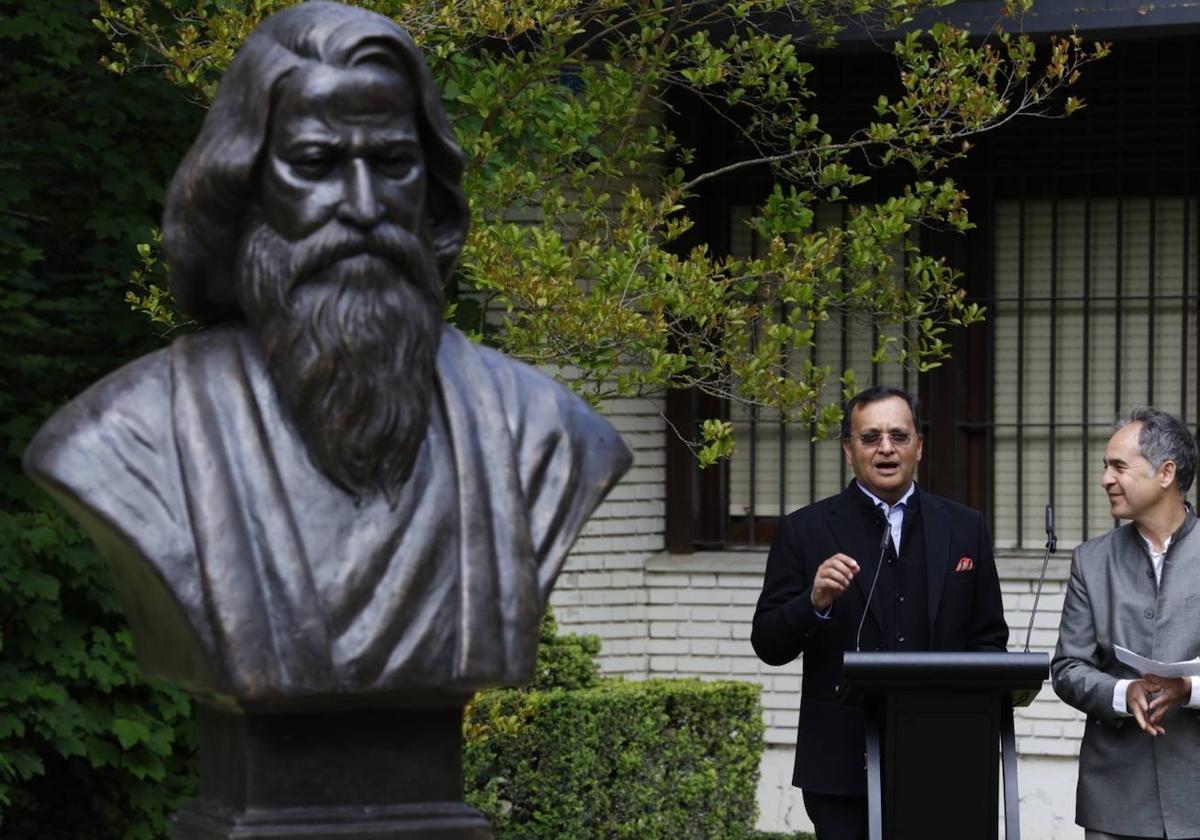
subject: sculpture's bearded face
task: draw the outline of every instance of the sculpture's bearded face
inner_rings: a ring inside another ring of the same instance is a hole
[[[251,225],[241,244],[238,260],[238,296],[244,312],[261,337],[268,368],[317,465],[334,481],[361,498],[382,491],[392,500],[409,473],[425,434],[434,392],[434,366],[442,316],[441,280],[426,236],[426,170],[412,92],[404,77],[380,64],[346,68],[310,64],[287,77],[277,90]]]

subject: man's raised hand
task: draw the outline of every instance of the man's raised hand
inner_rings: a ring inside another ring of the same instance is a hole
[[[853,558],[839,552],[824,560],[817,570],[814,581],[811,597],[813,605],[818,612],[826,612],[831,604],[843,594],[854,577],[860,570],[860,566]]]

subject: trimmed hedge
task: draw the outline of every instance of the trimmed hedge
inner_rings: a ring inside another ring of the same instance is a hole
[[[668,680],[633,682],[601,680],[593,687],[576,690],[501,690],[483,693],[468,708],[465,721],[465,777],[468,802],[489,816],[497,840],[600,838],[739,840],[755,836],[756,789],[763,731],[757,684]]]

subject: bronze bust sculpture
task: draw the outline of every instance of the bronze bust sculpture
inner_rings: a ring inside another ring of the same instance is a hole
[[[469,210],[460,185],[464,163],[428,68],[408,35],[385,17],[335,3],[311,1],[270,16],[250,35],[227,71],[204,125],[168,190],[163,229],[175,300],[207,327],[112,373],[52,416],[26,449],[24,469],[82,522],[110,563],[144,674],[176,680],[199,698],[200,792],[175,818],[175,840],[251,838],[487,840],[487,820],[462,802],[461,706],[480,687],[521,684],[532,677],[540,619],[556,575],[587,517],[629,465],[632,457],[612,427],[552,379],[471,341],[443,323],[443,290],[465,241]]]
[[[365,698],[376,705],[436,705],[440,695],[464,696],[483,686],[523,683],[532,673],[539,620],[557,572],[587,517],[631,462],[630,454],[611,426],[553,380],[469,340],[443,323],[442,289],[462,249],[469,216],[460,184],[464,162],[428,69],[407,33],[380,15],[332,3],[311,2],[274,14],[254,30],[229,68],[201,131],[171,183],[163,223],[176,302],[208,326],[118,370],[63,408],[43,427],[25,454],[25,469],[83,522],[111,564],[145,674],[177,680],[212,707],[251,710],[295,702],[316,709]]]

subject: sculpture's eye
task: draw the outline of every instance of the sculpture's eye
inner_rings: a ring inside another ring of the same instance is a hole
[[[409,175],[417,164],[417,158],[407,146],[383,149],[373,157],[373,164],[376,171],[388,178],[395,179],[403,179]]]
[[[316,179],[324,177],[331,171],[335,164],[335,155],[330,150],[319,147],[310,147],[302,150],[290,158],[289,164],[296,173],[302,177],[310,179]]]

